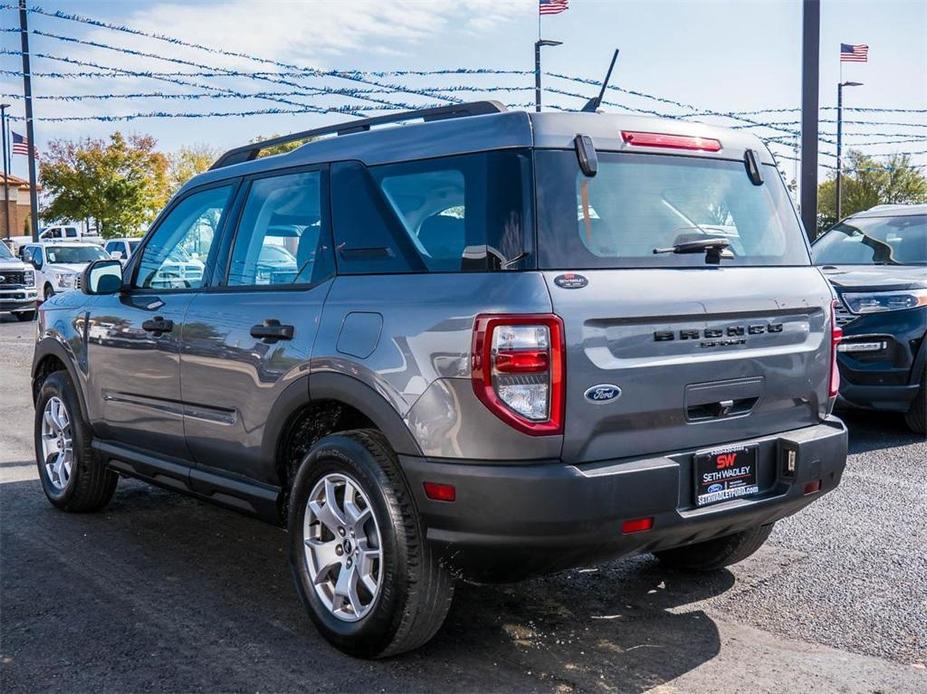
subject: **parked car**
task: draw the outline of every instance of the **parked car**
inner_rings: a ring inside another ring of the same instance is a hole
[[[140,243],[140,238],[126,238],[107,239],[103,249],[113,258],[124,262],[129,259]]]
[[[36,285],[39,289],[41,300],[45,302],[57,293],[74,288],[79,280],[81,271],[91,262],[109,257],[100,246],[91,243],[75,242],[41,242],[25,245],[22,250],[22,259],[34,267]]]
[[[639,552],[653,552],[667,567],[711,571],[746,558],[763,544],[775,524],[837,487],[846,461],[846,428],[830,413],[836,395],[833,291],[818,269],[771,154],[752,134],[686,122],[597,113],[525,113],[484,101],[357,121],[247,145],[227,153],[176,195],[124,267],[109,258],[86,268],[81,290],[42,307],[33,367],[37,460],[44,492],[53,505],[68,511],[100,510],[111,499],[119,474],[136,477],[249,513],[289,528],[289,559],[299,596],[321,633],[338,648],[368,658],[400,653],[428,642],[446,617],[457,577],[504,582]],[[199,278],[182,285],[156,286],[177,249],[195,249],[206,264]],[[285,155],[257,158],[262,147],[328,134]],[[287,259],[271,267],[266,248],[286,245],[296,267]]]
[[[68,241],[92,243],[99,245],[103,245],[103,238],[91,231],[84,232],[78,225],[58,225],[43,228],[39,233],[38,242],[63,241]],[[20,255],[24,246],[34,242],[31,235],[11,236],[9,241],[14,253]]]
[[[814,258],[834,286],[839,299],[837,319],[844,332],[844,340],[838,348],[838,361],[840,372],[840,404],[852,407],[903,413],[908,426],[915,432],[923,434],[927,428],[927,205],[882,205],[846,218],[813,243]]]
[[[0,312],[10,312],[20,321],[30,321],[35,318],[37,301],[37,295],[34,270],[13,255],[11,251],[4,243],[0,243]]]

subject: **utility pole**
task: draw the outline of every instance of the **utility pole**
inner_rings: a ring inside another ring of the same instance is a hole
[[[7,133],[6,110],[11,105],[4,103],[0,105],[0,127],[2,127],[2,146],[4,190],[4,204],[5,236],[8,241],[11,235],[10,230],[9,196],[8,173],[7,142]]]
[[[34,242],[38,242],[39,229],[38,224],[38,209],[35,158],[35,142],[33,120],[30,60],[28,36],[28,25],[26,0],[19,0],[19,11],[23,73],[26,126],[26,137],[28,141],[28,170],[30,190],[30,200],[32,236]]]
[[[842,140],[843,88],[848,87],[863,86],[860,82],[847,81],[838,83],[837,102],[837,129],[836,152],[837,159],[836,184],[836,200],[835,204],[836,214],[836,221],[842,221],[842,198],[841,194],[842,182]]]
[[[816,234],[817,212],[818,139],[819,115],[819,90],[820,0],[804,0],[802,24],[802,70],[801,159],[800,204],[802,221],[809,238],[813,239]]]
[[[535,108],[536,112],[541,112],[541,48],[545,46],[560,46],[563,42],[551,40],[543,40],[539,38],[535,43]]]

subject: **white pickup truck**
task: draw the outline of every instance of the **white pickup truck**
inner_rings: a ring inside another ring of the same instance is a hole
[[[18,320],[29,321],[35,318],[37,302],[37,293],[34,269],[15,257],[4,243],[0,242],[0,312],[11,312]]]

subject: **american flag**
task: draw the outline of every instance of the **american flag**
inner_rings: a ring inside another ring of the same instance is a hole
[[[555,14],[568,10],[569,0],[539,0],[539,11],[540,15]]]
[[[28,138],[11,130],[12,140],[11,154],[18,154],[28,156],[30,148]],[[36,156],[38,154],[36,150]]]
[[[840,50],[840,62],[867,62],[868,58],[868,53],[869,47],[865,44],[858,44],[854,45],[841,43]]]

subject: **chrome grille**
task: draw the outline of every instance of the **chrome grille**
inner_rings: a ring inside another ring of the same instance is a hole
[[[0,285],[15,285],[20,286],[24,284],[24,272],[20,271],[0,271]]]

